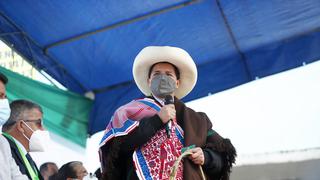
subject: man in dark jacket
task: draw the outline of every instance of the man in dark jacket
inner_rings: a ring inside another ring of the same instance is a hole
[[[29,153],[30,152],[39,152],[45,150],[46,144],[50,140],[48,131],[44,130],[42,119],[43,119],[43,112],[41,107],[35,103],[27,100],[16,100],[10,103],[11,113],[9,119],[3,126],[3,134],[8,141],[10,145],[12,155],[15,161],[19,167],[21,173],[27,175],[29,179],[34,180],[42,180],[43,178],[36,164],[33,160]]]
[[[192,180],[201,179],[203,175],[199,167],[202,167],[204,175],[208,179],[228,179],[232,165],[235,161],[236,152],[229,140],[223,138],[212,129],[212,125],[205,113],[198,113],[187,107],[180,99],[187,95],[194,88],[197,78],[197,71],[196,66],[191,57],[187,52],[182,49],[174,47],[158,47],[153,46],[144,48],[135,59],[133,67],[133,75],[138,88],[148,97],[135,100],[119,108],[115,113],[107,127],[104,136],[101,141],[100,147],[100,154],[104,179],[169,179],[175,162],[185,149],[189,149],[190,155],[177,165],[176,170],[176,179],[188,179]]]

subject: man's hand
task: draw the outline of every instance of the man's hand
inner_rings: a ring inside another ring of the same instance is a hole
[[[189,159],[193,161],[194,165],[195,164],[203,165],[205,160],[204,158],[204,154],[202,149],[200,147],[196,147],[196,148],[191,149],[192,154],[190,156],[189,154]]]
[[[174,119],[176,115],[176,112],[174,104],[167,104],[169,105],[164,105],[158,113],[158,115],[164,124],[168,122],[170,119]]]

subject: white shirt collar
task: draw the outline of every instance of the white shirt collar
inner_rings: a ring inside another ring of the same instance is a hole
[[[164,105],[164,100],[162,100],[162,99],[157,97],[153,95],[153,96],[157,102],[158,101],[161,105]]]
[[[153,95],[153,96],[161,105],[165,105],[165,101],[164,100]]]
[[[27,154],[27,150],[25,148],[19,141],[12,136],[12,137],[17,145],[18,147],[19,145],[19,147],[22,151],[24,154],[25,156]]]

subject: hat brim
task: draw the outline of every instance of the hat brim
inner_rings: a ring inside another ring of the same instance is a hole
[[[180,99],[184,97],[191,92],[195,85],[197,80],[197,69],[195,64],[191,56],[184,50],[180,48],[167,46],[150,46],[141,50],[139,54],[136,57],[133,66],[133,73],[134,79],[137,85],[141,92],[147,96],[151,95],[151,91],[148,82],[148,75],[150,67],[154,64],[161,62],[168,62],[176,66],[180,73],[180,83],[179,87],[175,91],[175,96]]]

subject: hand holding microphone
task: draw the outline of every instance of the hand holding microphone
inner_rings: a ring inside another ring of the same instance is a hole
[[[158,113],[158,114],[161,119],[163,123],[166,123],[166,129],[168,138],[170,138],[171,126],[171,120],[175,118],[176,116],[176,112],[175,107],[173,103],[173,97],[169,95],[165,96],[165,104]]]

